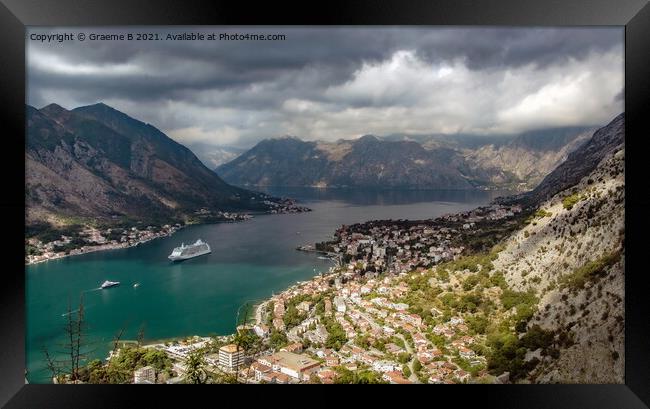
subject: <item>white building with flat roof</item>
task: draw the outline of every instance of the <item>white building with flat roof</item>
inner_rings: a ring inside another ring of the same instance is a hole
[[[134,371],[134,384],[142,384],[155,383],[155,371],[153,367],[149,366],[145,366]]]
[[[346,306],[345,302],[343,298],[336,296],[338,297],[334,297],[334,304],[337,311],[345,313],[346,311]]]
[[[219,349],[219,364],[224,367],[230,370],[235,370],[241,366],[244,362],[245,357],[243,349],[234,344],[231,344],[223,346]]]

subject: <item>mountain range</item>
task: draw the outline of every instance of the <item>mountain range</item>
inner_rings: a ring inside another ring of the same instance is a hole
[[[135,119],[104,104],[100,103],[69,110],[53,103],[39,110],[27,105],[26,178],[26,225],[43,222],[59,225],[86,218],[111,221],[115,219],[136,218],[142,221],[169,220],[189,214],[202,208],[223,211],[264,211],[268,209],[270,196],[231,186],[204,165],[189,149],[173,140],[153,126]]]
[[[594,132],[593,136],[582,146],[569,154],[567,159],[560,164],[550,173],[531,191],[518,196],[514,198],[527,204],[536,204],[548,199],[552,196],[561,191],[577,184],[580,180],[593,171],[601,161],[624,144],[625,128],[625,114],[621,113],[608,124]]]
[[[529,132],[514,136],[494,136],[482,137],[470,135],[445,136],[441,135],[397,136],[379,137],[367,135],[355,140],[339,140],[335,142],[306,141],[290,136],[264,140],[228,163],[219,166],[214,170],[227,182],[241,186],[287,186],[393,188],[416,189],[460,189],[489,188],[532,189],[573,151],[590,138],[596,128],[582,127],[566,127]]]

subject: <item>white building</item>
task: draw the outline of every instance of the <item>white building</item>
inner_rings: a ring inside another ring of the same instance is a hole
[[[264,324],[254,325],[253,329],[257,336],[264,338],[268,336],[270,332],[269,327]]]
[[[230,370],[236,370],[239,366],[243,364],[245,358],[243,349],[234,344],[231,344],[223,346],[219,349],[219,364],[224,367]]]
[[[337,311],[340,312],[345,313],[346,311],[346,305],[344,299],[340,297],[334,297],[334,304],[335,306]]]
[[[134,371],[134,384],[144,384],[155,383],[155,371],[153,367],[149,366],[145,366]]]

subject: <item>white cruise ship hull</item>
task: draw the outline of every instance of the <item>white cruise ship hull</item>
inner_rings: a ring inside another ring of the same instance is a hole
[[[172,261],[181,261],[197,257],[203,255],[211,253],[211,250],[204,250],[191,255],[180,255],[176,256],[172,255],[168,256],[168,259]]]

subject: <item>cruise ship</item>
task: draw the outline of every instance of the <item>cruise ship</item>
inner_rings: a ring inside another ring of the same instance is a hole
[[[210,246],[206,243],[199,239],[194,243],[186,246],[183,242],[180,247],[176,247],[168,257],[172,261],[180,261],[207,254],[211,252]]]

